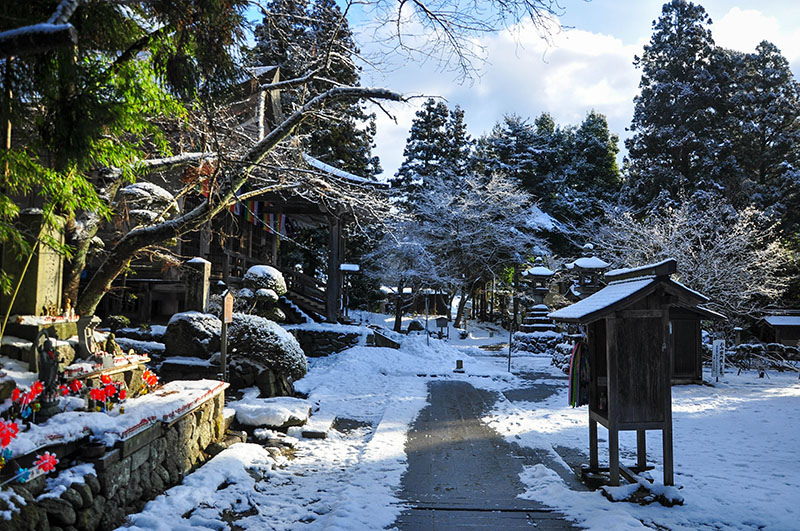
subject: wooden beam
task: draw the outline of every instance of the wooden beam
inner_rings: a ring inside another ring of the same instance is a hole
[[[677,271],[677,261],[674,259],[669,259],[659,263],[636,268],[612,271],[605,274],[605,279],[609,282],[634,278],[649,277],[667,277]]]

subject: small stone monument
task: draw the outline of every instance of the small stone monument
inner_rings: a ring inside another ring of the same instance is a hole
[[[195,257],[185,263],[186,269],[186,311],[193,311],[206,312],[209,299],[210,285],[211,263],[203,258]]]
[[[100,324],[101,320],[98,316],[81,317],[78,322],[78,337],[79,341],[78,350],[78,356],[82,359],[87,359],[96,353],[98,349],[94,334],[95,328]]]

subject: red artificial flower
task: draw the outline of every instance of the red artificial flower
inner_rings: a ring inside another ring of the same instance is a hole
[[[125,389],[121,389],[119,392],[119,399],[121,400],[125,400],[127,394]]]
[[[43,383],[40,381],[36,381],[31,387],[31,393],[34,394],[34,398],[40,394],[43,390]]]
[[[116,386],[109,384],[110,385],[106,385],[104,389],[104,393],[107,399],[108,398],[113,397],[117,390]]]
[[[0,420],[0,446],[5,447],[10,443],[11,439],[15,438],[18,434],[19,430],[18,426],[16,422],[9,422],[7,423]]]
[[[43,472],[49,472],[55,469],[56,464],[58,463],[58,459],[52,454],[46,451],[43,455],[37,456],[37,460],[34,464]]]
[[[103,401],[105,399],[103,391],[99,388],[94,388],[90,390],[90,397],[92,400]]]
[[[71,391],[76,393],[80,391],[83,386],[82,382],[79,380],[73,380],[69,385]]]
[[[101,382],[104,384],[110,384],[111,382],[111,377],[107,375],[102,375],[101,378]]]
[[[60,385],[59,388],[62,394],[62,396],[64,396],[68,395],[69,392],[69,388],[65,385]]]
[[[11,398],[13,402],[14,402],[18,401],[21,395],[21,392],[19,388],[15,388],[12,392]]]

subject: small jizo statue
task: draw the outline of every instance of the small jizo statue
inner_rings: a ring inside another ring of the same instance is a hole
[[[122,348],[119,346],[115,340],[115,333],[109,333],[104,345],[104,351],[109,354],[114,355],[119,355],[123,354]]]
[[[56,395],[57,391],[59,360],[54,343],[50,337],[46,336],[46,332],[42,331],[39,336],[39,340],[44,334],[46,338],[43,342],[37,341],[39,343],[38,352],[39,379],[42,383],[44,388],[43,393],[45,397],[52,397]]]

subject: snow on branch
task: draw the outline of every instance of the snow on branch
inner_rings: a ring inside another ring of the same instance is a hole
[[[6,57],[37,53],[57,48],[72,46],[77,44],[77,32],[71,24],[61,24],[42,23],[0,32],[0,57]]]

